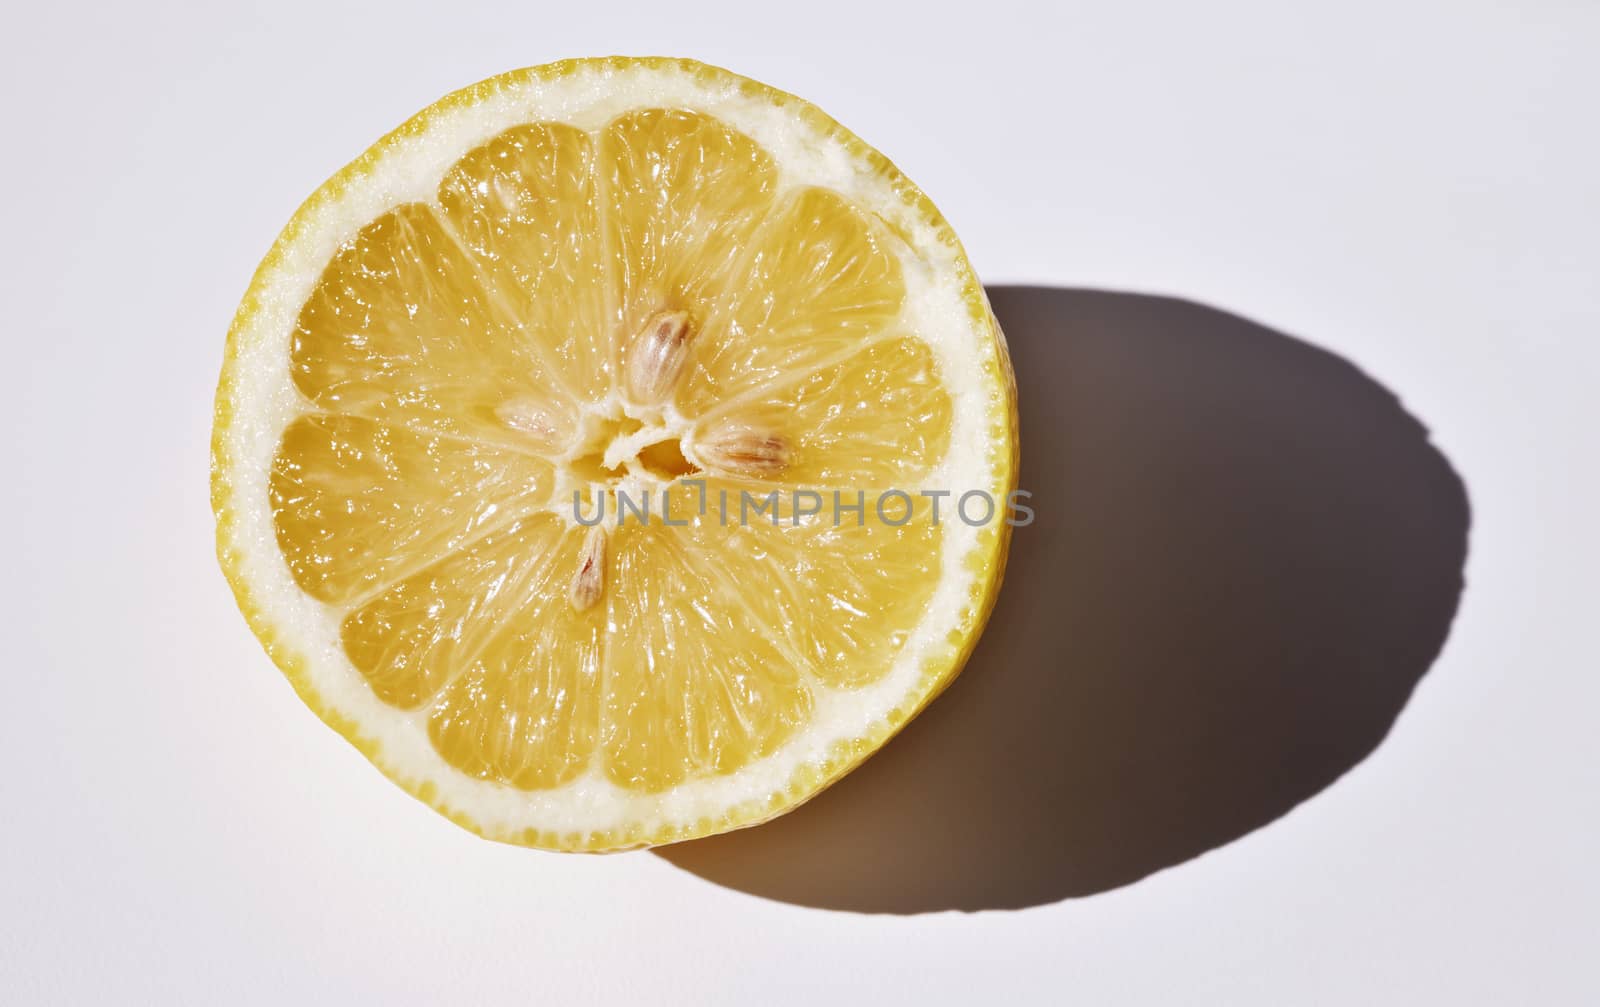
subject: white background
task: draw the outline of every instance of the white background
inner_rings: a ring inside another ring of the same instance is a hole
[[[1600,6],[1575,0],[1481,3],[934,4],[578,3],[282,3],[37,5],[7,13],[3,241],[7,565],[0,906],[0,1000],[34,1002],[605,1002],[1540,1003],[1599,1003],[1600,694],[1595,653],[1600,216]],[[694,55],[810,98],[889,155],[942,206],[986,281],[1135,289],[1194,297],[1338,352],[1400,396],[1464,479],[1474,512],[1464,597],[1445,650],[1372,757],[1289,815],[1202,857],[1107,893],[1016,911],[875,916],[800,908],[715,886],[647,853],[593,858],[542,854],[476,841],[403,794],[301,706],[239,619],[213,558],[207,483],[209,411],[227,323],[258,259],[301,198],[379,135],[446,91],[514,66],[609,52]]]

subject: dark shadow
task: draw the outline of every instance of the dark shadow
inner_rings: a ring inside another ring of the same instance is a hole
[[[1020,392],[1024,487],[1032,491],[1037,521],[1015,532],[1005,588],[981,643],[960,680],[876,757],[806,806],[766,826],[659,850],[672,863],[725,886],[792,903],[855,911],[904,913],[1026,907],[1115,888],[1234,840],[1278,818],[1356,765],[1380,743],[1445,641],[1461,591],[1470,512],[1462,480],[1392,393],[1335,355],[1225,312],[1170,298],[1070,289],[994,287],[989,296],[1009,339]]]

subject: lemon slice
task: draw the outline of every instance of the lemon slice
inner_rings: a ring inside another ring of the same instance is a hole
[[[728,72],[680,59],[575,60],[506,74],[445,97],[375,144],[300,207],[258,270],[230,330],[216,405],[212,485],[220,562],[251,626],[307,704],[402,788],[486,838],[553,849],[604,850],[665,843],[757,823],[803,802],[882,744],[958,673],[992,606],[1004,562],[1017,453],[1014,390],[1003,340],[957,238],[930,202],[884,158],[809,104]]]

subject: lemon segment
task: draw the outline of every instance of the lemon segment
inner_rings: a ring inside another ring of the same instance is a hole
[[[279,547],[298,585],[314,598],[333,604],[347,603],[453,551],[488,527],[548,502],[554,472],[549,462],[468,440],[418,433],[410,428],[356,416],[315,414],[300,417],[286,430],[271,473],[270,496]]]
[[[602,129],[600,141],[610,275],[617,307],[617,351],[659,309],[687,309],[704,317],[708,307],[743,280],[739,270],[771,206],[778,184],[778,170],[771,156],[748,137],[709,116],[685,110],[655,108],[621,115]]]
[[[612,388],[612,346],[595,335],[609,331],[602,240],[596,196],[595,143],[587,133],[557,123],[538,123],[510,129],[463,156],[451,168],[437,191],[443,218],[469,253],[482,281],[516,325],[518,339],[530,342],[541,367],[527,373],[546,373],[564,396],[578,403],[598,403]],[[514,380],[520,372],[499,371],[500,381]]]

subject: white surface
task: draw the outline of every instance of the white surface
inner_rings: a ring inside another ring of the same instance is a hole
[[[6,587],[5,823],[0,871],[0,998],[12,1003],[531,1000],[546,1002],[1063,1001],[1085,1003],[1595,1003],[1600,787],[1592,626],[1596,593],[1600,159],[1593,119],[1600,78],[1600,8],[1575,2],[1297,5],[979,5],[925,17],[816,3],[764,24],[756,4],[617,5],[373,4],[368,12],[286,0],[247,14],[216,6],[33,7],[8,19],[5,285],[9,455],[4,515],[18,545]],[[1380,748],[1326,792],[1243,839],[1119,891],[1020,911],[879,918],[797,908],[720,889],[647,854],[602,858],[544,855],[475,841],[391,786],[301,706],[245,628],[213,563],[205,474],[209,412],[225,326],[256,262],[300,198],[382,132],[445,91],[512,66],[599,52],[666,52],[715,62],[811,98],[895,159],[945,209],[985,279],[1177,293],[1246,315],[1342,354],[1402,397],[1464,478],[1474,514],[1465,596],[1445,650]]]

